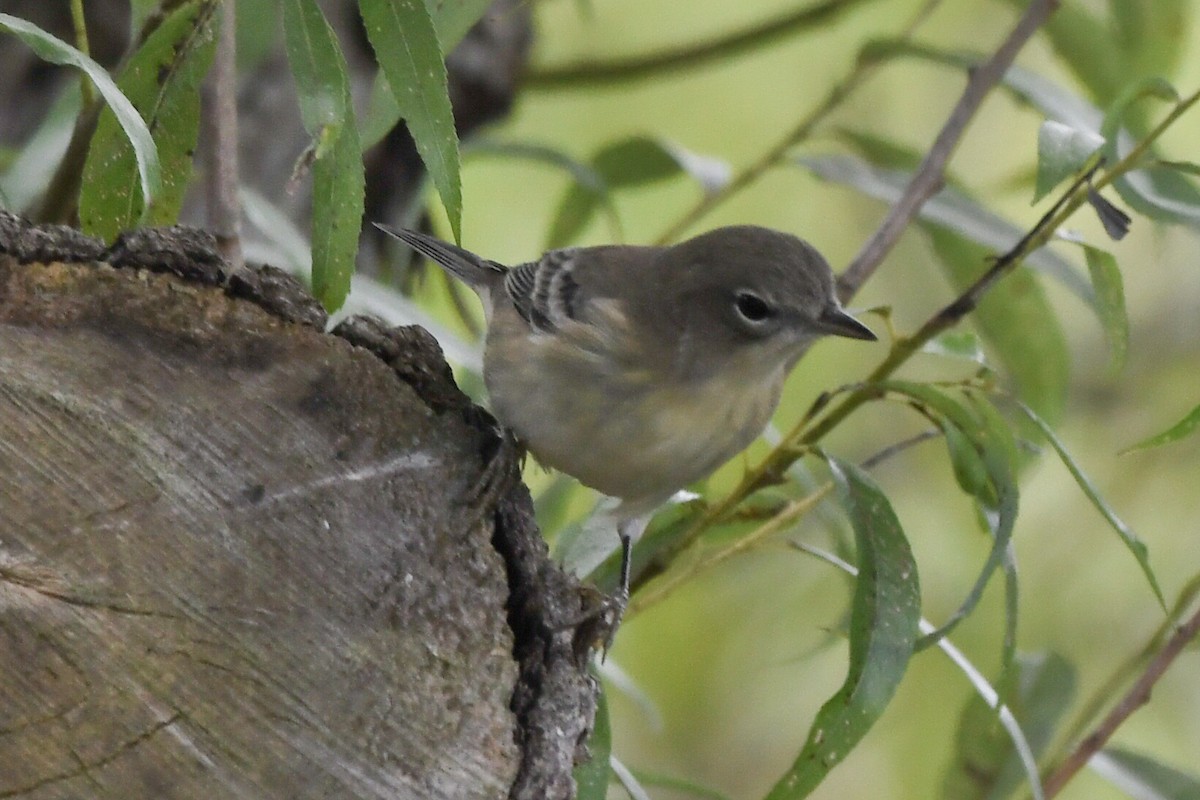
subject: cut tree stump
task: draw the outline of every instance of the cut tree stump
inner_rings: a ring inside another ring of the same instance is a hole
[[[420,328],[387,328],[371,319],[351,318],[326,334],[324,313],[294,280],[271,267],[227,276],[205,233],[181,228],[132,232],[108,248],[67,228],[34,228],[0,213],[0,798],[569,798],[572,764],[584,757],[597,689],[586,668],[588,646],[562,623],[580,614],[580,588],[547,559],[513,453],[489,417],[458,392],[433,337]]]

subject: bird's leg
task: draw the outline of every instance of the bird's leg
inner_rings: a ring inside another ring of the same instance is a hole
[[[621,560],[618,587],[612,594],[603,598],[582,614],[568,621],[563,628],[576,628],[576,639],[585,647],[590,647],[599,641],[602,649],[602,658],[606,658],[622,619],[628,602],[631,576],[633,542],[639,537],[648,521],[648,517],[638,517],[618,522],[617,531],[620,541]]]
[[[607,617],[607,630],[603,640],[602,661],[606,659],[628,603],[632,556],[632,547],[634,536],[642,533],[637,527],[640,523],[644,528],[645,520],[636,519],[626,520],[618,524],[618,533],[621,551],[620,580],[619,586],[615,593],[606,600],[602,607]]]

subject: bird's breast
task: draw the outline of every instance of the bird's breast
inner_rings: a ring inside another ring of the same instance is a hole
[[[534,333],[520,342],[497,340],[506,330],[493,328],[485,359],[485,379],[497,418],[511,428],[540,462],[568,474],[604,494],[623,499],[637,513],[651,510],[679,489],[706,476],[743,449],[761,433],[776,408],[785,371],[784,364],[769,370],[733,367],[697,381],[679,381],[626,353],[608,357],[601,353],[578,350],[561,337]]]

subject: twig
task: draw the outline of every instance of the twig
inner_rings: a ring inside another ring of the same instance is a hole
[[[530,70],[523,79],[525,89],[549,89],[618,83],[654,77],[665,72],[688,70],[770,43],[807,27],[814,27],[826,23],[865,0],[827,0],[725,36],[656,53],[613,61],[588,61],[557,67]]]
[[[849,73],[839,82],[835,84],[823,100],[759,158],[736,173],[730,181],[715,191],[708,193],[656,239],[658,245],[668,244],[678,239],[693,225],[713,209],[756,181],[766,172],[780,163],[795,146],[809,137],[817,125],[843,102],[874,70],[876,63],[860,57],[855,62]],[[909,38],[940,0],[928,0],[905,28],[901,38]]]
[[[839,278],[838,285],[839,298],[847,302],[874,272],[922,205],[943,187],[946,165],[985,97],[1000,80],[1011,65],[1017,53],[1060,4],[1060,0],[1032,0],[1008,37],[988,60],[971,72],[963,93],[900,199],[890,210],[884,221]]]
[[[943,434],[941,430],[936,428],[931,428],[920,432],[908,438],[892,444],[880,450],[860,463],[859,468],[870,471],[883,462],[915,446],[935,438],[940,438]]]
[[[223,0],[214,62],[205,91],[205,103],[209,112],[203,115],[207,168],[205,179],[205,190],[208,226],[216,238],[219,251],[233,269],[240,268],[244,262],[240,240],[240,205],[238,195],[238,162],[237,158],[238,126],[236,87],[236,41],[235,0]]]
[[[860,385],[813,423],[807,414],[765,459],[746,473],[736,487],[719,501],[706,507],[671,543],[652,555],[643,569],[635,575],[630,587],[635,591],[648,580],[665,570],[674,557],[690,546],[711,526],[725,519],[740,502],[759,488],[778,481],[788,466],[866,402],[880,395],[879,383],[889,377],[928,341],[957,322],[974,308],[984,293],[1032,252],[1046,243],[1062,225],[1086,200],[1088,186],[1105,186],[1113,177],[1134,169],[1151,144],[1170,126],[1165,120],[1129,153],[1093,183],[1094,169],[1081,174],[1047,213],[977,281],[957,298],[934,315],[913,335],[896,340],[885,358]],[[1179,102],[1168,116],[1171,122],[1200,101],[1200,91]]]
[[[1200,594],[1200,573],[1192,577],[1181,590],[1173,610],[1142,648],[1119,665],[1107,679],[1094,690],[1087,702],[1083,703],[1074,721],[1065,728],[1066,745],[1079,739],[1108,703],[1109,699],[1151,660],[1170,634],[1177,629],[1179,620]],[[1061,761],[1062,752],[1058,752],[1053,758],[1048,759],[1047,764]]]
[[[808,495],[789,502],[776,514],[762,523],[752,531],[727,545],[701,558],[687,569],[682,570],[656,584],[649,590],[636,593],[629,603],[624,616],[628,619],[668,596],[675,589],[690,579],[733,556],[746,551],[760,542],[784,529],[817,506],[833,488],[833,482],[826,482]]]
[[[83,5],[82,0],[71,0],[70,7],[73,25],[75,30],[75,42],[77,49],[85,55],[90,55],[90,47]],[[94,101],[94,93],[90,79],[87,75],[81,73],[80,78],[81,101],[83,107],[90,106]]]
[[[705,571],[741,553],[752,549],[814,509],[833,490],[833,482],[827,481],[802,498],[786,502],[771,511],[770,516],[754,529],[725,546],[704,556],[693,564],[656,584],[651,588],[637,593],[627,607],[625,618],[631,618],[665,598],[681,585]],[[942,435],[941,430],[929,429],[884,448],[860,463],[862,469],[871,469],[909,448]],[[637,576],[642,584],[661,573],[644,571]]]
[[[1074,776],[1107,742],[1120,725],[1135,711],[1149,701],[1152,689],[1182,651],[1200,632],[1200,608],[1191,618],[1177,629],[1165,646],[1148,665],[1144,673],[1098,725],[1093,732],[1083,739],[1072,753],[1048,776],[1043,785],[1046,799],[1054,797]]]

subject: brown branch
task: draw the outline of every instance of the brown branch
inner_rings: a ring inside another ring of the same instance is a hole
[[[207,166],[205,185],[208,226],[216,238],[221,255],[236,269],[244,263],[240,240],[240,205],[238,195],[238,162],[237,158],[238,128],[236,85],[236,41],[235,0],[223,0],[214,62],[205,93],[205,101],[210,110],[203,115]]]
[[[876,63],[861,57],[861,52],[848,74],[840,81],[835,83],[821,103],[812,110],[759,158],[735,174],[729,182],[712,192],[707,193],[655,240],[658,245],[666,245],[678,240],[691,227],[716,207],[754,183],[768,171],[780,164],[794,147],[811,136],[814,129],[852,94],[875,71]],[[901,38],[907,41],[940,0],[928,0],[906,26]]]
[[[612,61],[587,61],[555,67],[530,70],[523,79],[525,88],[537,90],[621,83],[655,77],[665,72],[676,72],[695,68],[769,44],[806,28],[827,24],[838,16],[861,4],[864,0],[825,0],[818,3],[724,36],[655,53]]]
[[[1064,209],[1073,203],[1078,204],[1079,195],[1088,191],[1092,178],[1103,165],[1099,160],[1093,167],[1077,177],[1069,188],[1023,237],[1006,252],[994,260],[991,267],[956,298],[927,321],[913,338],[923,344],[942,331],[951,328],[977,307],[982,298],[990,288],[1040,246],[1037,242],[1046,238],[1058,228]]]
[[[1191,618],[1179,627],[1158,655],[1150,662],[1145,671],[1118,703],[1098,725],[1095,730],[1081,741],[1073,752],[1043,782],[1044,795],[1047,799],[1055,797],[1074,776],[1107,742],[1120,725],[1135,711],[1149,701],[1152,689],[1186,646],[1200,634],[1200,608]]]
[[[943,187],[946,165],[983,100],[1012,64],[1018,52],[1060,4],[1060,0],[1031,0],[1024,13],[1006,39],[989,59],[969,74],[966,88],[899,201],[891,208],[883,223],[863,247],[838,280],[838,293],[843,302],[848,301],[874,272],[924,203]]]

